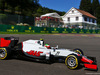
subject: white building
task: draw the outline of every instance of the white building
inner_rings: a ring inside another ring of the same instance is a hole
[[[78,27],[83,28],[81,27],[88,29],[89,27],[89,29],[93,28],[97,26],[96,20],[97,18],[89,13],[82,10],[77,9],[73,7],[63,16],[62,17],[64,24],[64,26],[68,25],[66,26]]]
[[[48,14],[41,15],[41,17],[45,17],[45,16],[57,18],[61,18],[61,16],[59,14],[55,13],[46,13]]]
[[[40,16],[41,17],[36,17],[35,22],[35,26],[42,27],[59,27],[63,25],[63,22],[60,15],[56,13],[49,13],[45,14]]]

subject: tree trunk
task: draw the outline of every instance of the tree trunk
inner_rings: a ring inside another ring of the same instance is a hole
[[[13,6],[11,12],[13,14],[15,14],[15,8]]]
[[[4,12],[5,8],[5,0],[3,0],[2,3],[2,8],[1,9],[3,14],[5,11]]]

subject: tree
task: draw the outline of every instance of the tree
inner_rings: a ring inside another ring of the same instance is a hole
[[[18,14],[29,16],[33,16],[31,15],[36,16],[40,16],[47,13],[57,12],[59,15],[64,15],[65,13],[66,12],[61,12],[56,10],[50,9],[46,7],[42,7],[39,3],[39,0],[0,0],[0,8],[4,13],[5,8],[9,10],[10,11],[12,11],[8,13],[16,14],[16,11],[18,11],[17,15]]]
[[[7,4],[11,7],[12,13],[15,13],[15,7],[18,6],[18,0],[6,0]]]
[[[84,6],[86,5],[84,5],[86,2],[86,0],[81,0],[80,4],[79,9],[84,10]]]
[[[92,7],[91,4],[91,0],[81,0],[79,8],[80,9],[91,13],[92,11],[91,12]]]
[[[4,13],[6,1],[4,0],[0,0],[0,8],[2,12],[3,13]]]
[[[35,4],[38,4],[39,2],[39,0],[33,0]]]
[[[92,3],[92,13],[95,17],[96,15],[96,11],[99,9],[97,9],[99,6],[99,1],[97,0],[93,0]]]
[[[43,14],[43,10],[42,7],[40,7],[37,9],[37,13],[41,14],[39,15]]]
[[[96,8],[97,10],[96,11],[97,23],[100,24],[100,6]]]

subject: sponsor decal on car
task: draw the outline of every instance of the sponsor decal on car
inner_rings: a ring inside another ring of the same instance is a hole
[[[28,53],[29,55],[38,56],[36,57],[40,56],[41,52],[42,53],[44,52],[38,51],[31,50],[28,52],[29,51],[25,52]]]

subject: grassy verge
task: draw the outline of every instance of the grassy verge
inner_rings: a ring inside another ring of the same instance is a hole
[[[0,32],[0,34],[51,34],[49,33],[38,33],[26,32]]]

